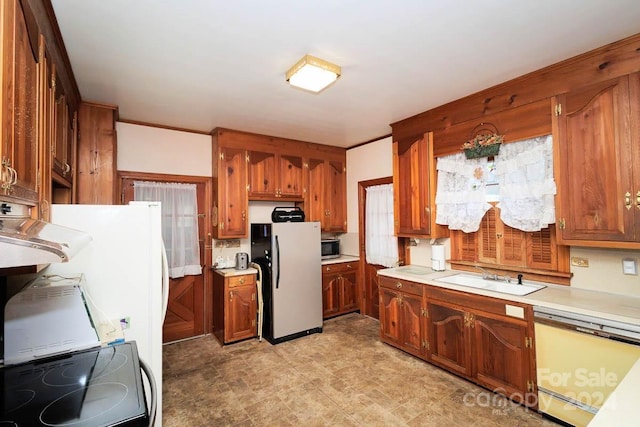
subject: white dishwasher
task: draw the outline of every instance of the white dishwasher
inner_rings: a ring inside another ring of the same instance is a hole
[[[557,419],[576,426],[586,426],[633,365],[640,357],[640,326],[616,321],[542,307],[534,307],[535,338],[539,411]]]

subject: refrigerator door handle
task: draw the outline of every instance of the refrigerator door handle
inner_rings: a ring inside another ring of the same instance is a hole
[[[280,271],[280,250],[278,237],[279,236],[275,235],[276,259],[277,260],[276,267],[277,271],[276,272],[276,289],[280,288],[279,287]]]
[[[162,309],[162,317],[161,317],[163,324],[165,319],[168,306],[169,294],[169,275],[168,260],[164,243],[162,239],[161,240],[162,269],[162,296],[163,300]]]

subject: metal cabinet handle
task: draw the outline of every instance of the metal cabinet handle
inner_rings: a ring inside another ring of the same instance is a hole
[[[244,277],[239,279],[239,284],[243,285],[245,283],[245,279]]]
[[[396,284],[396,288],[398,288],[399,289],[403,287],[403,284],[401,282],[397,282]]]
[[[632,204],[631,201],[631,193],[627,191],[625,194],[625,206],[627,209],[627,210],[631,209]]]
[[[636,206],[639,210],[640,208],[640,192],[639,190],[636,194]]]

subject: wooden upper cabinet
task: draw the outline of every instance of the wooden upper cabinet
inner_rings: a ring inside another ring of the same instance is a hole
[[[554,119],[554,136],[556,151],[555,173],[558,184],[557,202],[557,222],[559,226],[559,239],[561,243],[572,245],[601,246],[640,248],[640,107],[640,89],[639,74],[635,73],[557,96]]]
[[[291,200],[302,201],[303,197],[303,161],[302,156],[288,155],[271,152],[252,150],[248,150],[248,156],[249,170],[248,168],[249,184],[248,194],[250,199],[255,200]]]
[[[217,175],[218,184],[217,189],[217,223],[214,223],[214,238],[241,238],[248,237],[248,209],[247,186],[247,171],[246,150],[239,148],[231,148],[223,146],[219,148]]]
[[[326,190],[326,197],[325,204],[327,212],[327,220],[325,230],[329,232],[347,232],[346,203],[346,165],[341,161],[328,160],[326,163],[328,170],[328,180]]]
[[[77,195],[77,204],[104,204],[108,205],[117,203],[116,191],[117,149],[117,140],[115,126],[115,122],[117,118],[117,107],[108,105],[96,104],[83,102],[80,106],[79,117],[77,181],[76,185]],[[67,126],[63,122],[61,126]]]
[[[331,232],[346,232],[347,228],[346,219],[346,168],[343,159],[338,160],[309,158],[305,164],[306,170],[305,183],[305,212],[307,221],[320,221],[322,231]]]
[[[54,82],[53,123],[54,129],[51,142],[52,162],[52,166],[55,178],[70,183],[73,175],[72,171],[74,158],[74,153],[76,142],[76,132],[77,114],[72,108],[61,84],[56,84],[57,78],[54,72],[53,76]]]
[[[399,140],[394,140],[393,145],[394,217],[395,235],[405,237],[425,237],[434,238],[445,237],[449,235],[448,228],[435,224],[435,201],[436,181],[435,160],[433,156],[433,137],[432,132],[415,137]]]
[[[1,113],[2,132],[0,144],[0,198],[25,202],[34,206],[38,201],[38,55],[37,37],[30,37],[24,10],[18,0],[3,0],[0,5],[2,54],[1,59]]]
[[[305,176],[305,202],[304,200],[306,221],[320,221],[322,230],[324,229],[326,220],[325,197],[325,190],[327,183],[326,175],[328,174],[324,159],[319,159],[309,158],[305,165],[307,170]]]

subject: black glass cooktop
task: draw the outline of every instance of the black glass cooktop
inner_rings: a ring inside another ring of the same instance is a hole
[[[116,346],[91,349],[28,363],[6,367],[0,370],[1,404],[0,426],[146,426],[148,422],[146,403],[136,344],[133,340]]]

